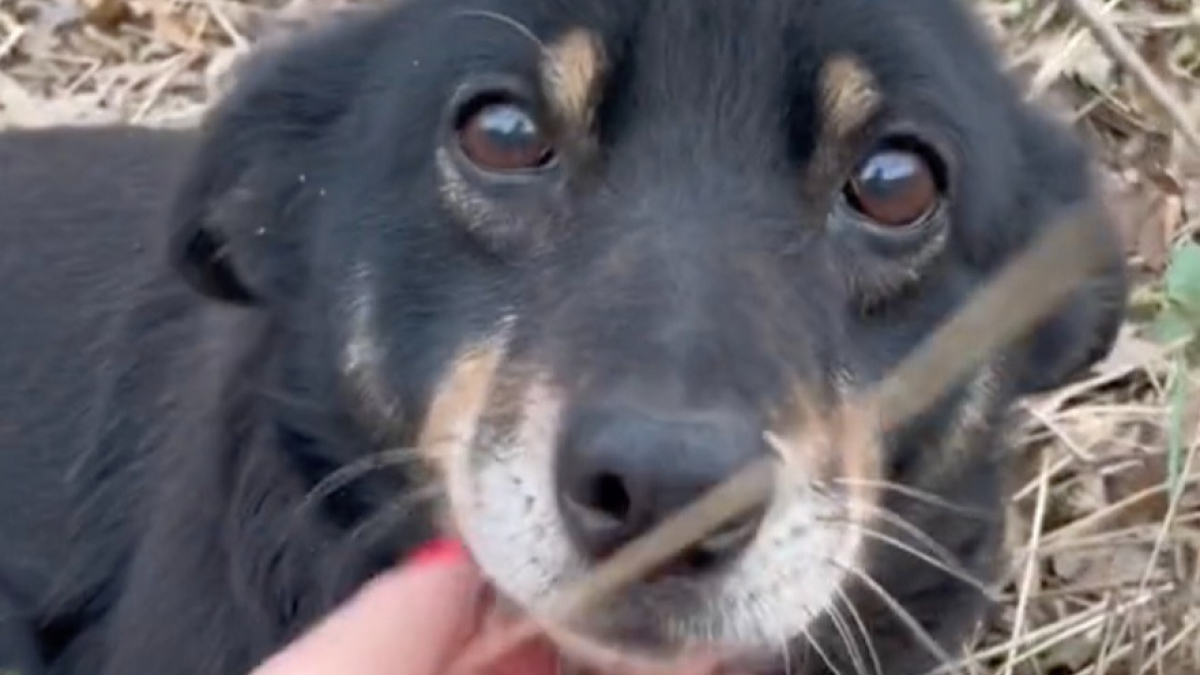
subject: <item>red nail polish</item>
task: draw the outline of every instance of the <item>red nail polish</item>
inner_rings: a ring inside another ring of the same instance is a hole
[[[448,538],[433,540],[425,544],[409,557],[407,564],[411,566],[423,566],[452,563],[465,558],[467,553],[459,540]]]

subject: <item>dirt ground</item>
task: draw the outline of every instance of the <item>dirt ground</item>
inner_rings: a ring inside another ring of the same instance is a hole
[[[1200,99],[1200,1],[1187,0],[974,0],[1031,97],[1068,117],[1093,144],[1138,279],[1130,318],[1116,351],[1089,379],[1023,406],[1020,447],[1025,486],[1014,496],[1010,578],[1001,589],[1005,612],[979,631],[968,673],[1011,675],[1182,675],[1200,672],[1200,458],[1200,392],[1194,386],[1200,373]],[[206,102],[221,92],[232,67],[251,45],[278,37],[312,19],[344,8],[351,0],[0,0],[0,127],[124,121],[149,125],[193,125]]]

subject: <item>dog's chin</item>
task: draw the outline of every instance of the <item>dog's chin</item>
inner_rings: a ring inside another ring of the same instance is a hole
[[[559,659],[561,673],[573,675],[595,675],[617,673],[624,675],[712,675],[728,673],[771,675],[782,670],[788,662],[787,644],[773,649],[753,648],[743,645],[699,644],[669,639],[660,633],[657,640],[602,610],[590,613],[584,620],[565,623],[557,618],[540,615],[539,608],[531,607],[505,595],[492,584],[488,612],[498,624],[511,625],[530,618],[542,638],[553,644]],[[680,617],[680,622],[687,622],[687,617]]]
[[[579,666],[581,672],[649,675],[711,672],[772,673],[788,661],[791,648],[806,641],[808,627],[825,612],[818,610],[801,623],[781,622],[772,626],[770,616],[751,616],[737,596],[722,595],[722,579],[716,575],[705,578],[659,578],[627,586],[568,618],[554,613],[559,592],[571,592],[586,575],[585,571],[534,600],[508,576],[513,566],[506,563],[499,566],[475,559],[493,589],[497,611],[509,618],[529,619],[555,644],[567,663]],[[509,550],[513,561],[523,556],[519,550]],[[771,640],[761,637],[770,631],[777,636]],[[468,549],[477,550],[467,536]]]

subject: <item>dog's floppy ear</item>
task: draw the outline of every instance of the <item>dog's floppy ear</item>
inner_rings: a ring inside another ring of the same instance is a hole
[[[200,139],[172,203],[171,263],[191,286],[211,298],[238,304],[259,304],[297,275],[295,248],[301,236],[292,220],[305,190],[305,170],[315,159],[318,141],[331,133],[352,100],[379,30],[364,16],[356,16],[254,56],[239,73],[233,90],[210,112],[200,130]]]
[[[1105,258],[1097,273],[1062,306],[1029,334],[1019,350],[1022,356],[1019,384],[1024,394],[1038,393],[1061,386],[1083,375],[1092,366],[1107,355],[1114,344],[1125,315],[1128,282],[1123,251],[1117,233],[1101,199],[1090,160],[1081,143],[1064,127],[1040,111],[1023,105],[1016,108],[1016,130],[1022,163],[1023,204],[1033,211],[1016,216],[1029,219],[1018,226],[1032,227],[1031,235],[1053,225],[1071,209],[1084,208],[1095,214],[1098,240],[1104,248]]]

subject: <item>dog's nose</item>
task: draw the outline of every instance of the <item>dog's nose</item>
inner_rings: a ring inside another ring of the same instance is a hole
[[[767,451],[760,429],[745,416],[724,412],[659,415],[647,411],[593,406],[573,415],[563,436],[557,459],[557,475],[560,509],[570,535],[581,552],[594,561],[602,559],[700,497]],[[702,572],[734,557],[755,538],[765,507],[733,520],[683,554],[661,572],[674,574]]]

